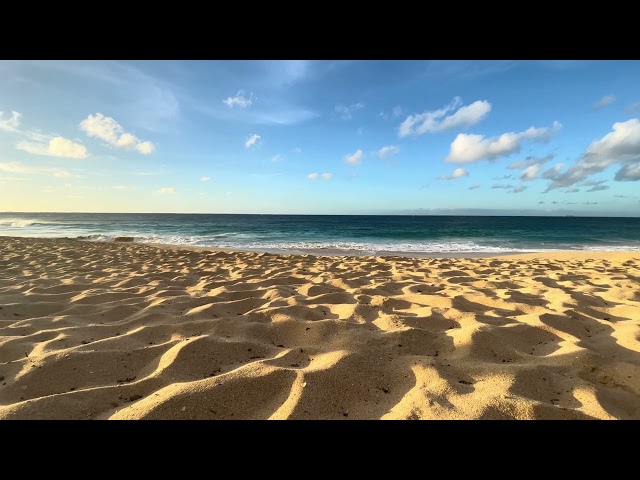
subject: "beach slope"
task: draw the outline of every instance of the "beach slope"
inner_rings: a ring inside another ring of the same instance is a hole
[[[321,257],[170,248],[130,243],[95,243],[82,241],[0,237],[0,419],[640,419],[640,252],[527,254],[519,256],[480,258]]]

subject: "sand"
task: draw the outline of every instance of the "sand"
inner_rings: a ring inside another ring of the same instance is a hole
[[[0,419],[640,419],[640,253],[562,253],[480,258],[323,257],[169,248],[129,243],[105,243],[0,237]]]

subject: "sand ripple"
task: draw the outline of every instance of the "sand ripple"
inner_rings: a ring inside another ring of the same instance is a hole
[[[636,253],[574,253],[466,259],[425,259],[394,257],[314,257],[168,248],[146,245],[0,237],[0,419],[640,419],[640,256]]]

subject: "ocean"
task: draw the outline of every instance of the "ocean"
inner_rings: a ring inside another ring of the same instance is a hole
[[[118,237],[133,237],[135,242],[217,247],[260,252],[365,255],[405,254],[413,256],[484,255],[507,253],[575,250],[592,251],[640,251],[640,218],[592,217],[486,216],[377,216],[342,215],[265,215],[213,214],[98,214],[76,213],[0,213],[0,235],[7,236],[58,238],[77,238],[89,241],[111,241]]]

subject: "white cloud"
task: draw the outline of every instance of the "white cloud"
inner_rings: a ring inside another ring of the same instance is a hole
[[[254,98],[253,93],[251,93],[249,97],[246,97],[243,90],[239,90],[235,96],[231,97],[231,96],[221,101],[225,104],[230,108],[236,106],[240,108],[245,108],[251,106]]]
[[[456,168],[453,172],[452,174],[438,177],[439,179],[446,180],[451,180],[461,178],[469,175],[468,171],[462,168]]]
[[[284,157],[280,154],[277,154],[271,158],[272,163],[273,162],[277,162],[283,160]]]
[[[630,164],[624,166],[616,173],[615,178],[616,181],[636,181],[640,180],[640,162],[636,163]]]
[[[209,180],[212,179],[208,176],[202,176],[201,178],[200,176],[200,181],[205,182],[211,181]]]
[[[576,163],[566,171],[561,174],[559,170],[545,172],[544,176],[552,181],[547,188],[548,191],[558,188],[568,187],[582,181],[614,164],[623,164],[622,168],[617,172],[616,177],[633,180],[633,176],[627,177],[630,167],[625,166],[640,163],[640,120],[635,118],[627,121],[614,123],[611,131],[598,140],[592,142]]]
[[[595,103],[592,106],[593,109],[600,109],[607,106],[612,104],[616,101],[616,97],[613,95],[606,95]]]
[[[379,150],[377,152],[378,157],[382,159],[383,159],[390,156],[396,155],[401,150],[396,146],[390,145],[388,146],[384,146]]]
[[[0,171],[4,172],[29,175],[29,174],[48,175],[53,175],[54,177],[61,178],[79,177],[79,175],[72,174],[66,170],[56,168],[42,167],[36,167],[26,166],[18,162],[0,162]]]
[[[530,181],[536,178],[537,173],[540,167],[540,164],[534,164],[525,168],[522,172],[520,176],[521,180],[528,181]]]
[[[363,155],[363,154],[362,150],[358,149],[357,151],[352,154],[345,156],[345,160],[348,164],[353,165],[359,165],[361,162]]]
[[[510,192],[508,193],[519,193],[527,189],[527,186],[522,185],[518,185]]]
[[[473,184],[475,185],[471,185],[468,189],[469,190],[474,190],[479,188],[482,186],[479,184]]]
[[[160,189],[155,193],[157,193],[161,195],[171,195],[176,193],[176,192],[175,188],[171,187],[165,187]]]
[[[458,134],[451,144],[449,154],[445,160],[449,162],[461,164],[468,163],[480,160],[493,160],[497,158],[519,152],[521,148],[521,144],[523,140],[528,140],[544,142],[548,141],[553,133],[561,128],[561,124],[556,121],[550,129],[546,127],[540,128],[531,127],[525,131],[516,133],[512,132],[507,133],[494,137],[486,138],[482,135],[472,134]]]
[[[150,154],[156,149],[152,142],[139,140],[135,135],[125,132],[123,127],[117,121],[111,117],[106,117],[100,113],[96,113],[96,115],[90,115],[80,123],[80,127],[88,136],[98,138],[117,148],[128,150],[135,150],[143,154]]]
[[[302,151],[303,150],[299,147],[294,147],[292,150],[293,153],[301,153]]]
[[[416,114],[408,116],[400,125],[398,133],[400,137],[405,137],[411,135],[421,135],[427,133],[435,133],[456,128],[464,128],[477,124],[490,112],[492,107],[490,103],[486,100],[478,101],[466,106],[462,106],[462,99],[459,97],[455,97],[450,104],[440,109],[432,111],[426,111],[421,114]]]
[[[14,111],[11,112],[11,116],[6,119],[4,117],[4,112],[0,111],[0,130],[8,131],[14,133],[18,133],[18,129],[20,122],[21,113]]]
[[[315,180],[320,178],[324,180],[330,180],[334,177],[332,173],[325,173],[319,174],[314,172],[307,175],[307,178],[311,180]]]
[[[257,144],[257,143],[261,138],[261,136],[257,134],[251,134],[245,143],[245,147],[247,148],[251,148],[253,146]]]
[[[58,136],[51,139],[48,144],[22,141],[17,144],[16,148],[32,154],[58,157],[82,159],[87,157],[88,153],[86,147],[81,144],[72,142],[72,141],[60,136]]]
[[[358,110],[364,108],[365,104],[358,102],[353,104],[349,105],[340,104],[335,106],[335,112],[339,114],[341,119],[345,120],[349,120],[353,118],[353,113]]]
[[[395,117],[401,116],[403,112],[401,107],[399,106],[395,106],[392,111],[392,115]]]

